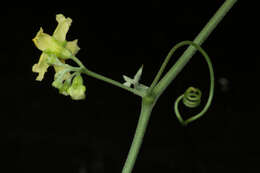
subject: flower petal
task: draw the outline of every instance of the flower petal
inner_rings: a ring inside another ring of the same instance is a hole
[[[80,49],[77,43],[78,43],[78,42],[77,38],[76,40],[70,41],[67,42],[66,47],[69,51],[70,50],[73,55],[76,55],[77,53]]]
[[[53,47],[51,46],[58,47],[54,44],[56,44],[52,37],[49,35],[45,33],[44,33],[42,28],[40,28],[40,29],[35,37],[34,39],[33,37],[33,41],[36,47],[42,51],[44,51],[51,48]]]
[[[44,75],[47,70],[49,66],[46,62],[46,60],[48,56],[47,54],[43,53],[42,53],[39,60],[38,64],[34,64],[32,68],[33,73],[34,72],[39,73],[36,79],[38,81],[42,81],[42,80],[44,77]]]
[[[56,19],[58,23],[58,25],[55,30],[53,34],[53,37],[59,41],[64,42],[66,39],[66,35],[72,22],[72,19],[68,18],[66,18],[61,14],[57,14],[56,17]]]

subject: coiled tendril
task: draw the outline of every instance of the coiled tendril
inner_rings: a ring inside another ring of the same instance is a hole
[[[198,89],[193,87],[189,87],[185,92],[182,99],[184,105],[191,108],[194,108],[200,105],[201,99],[201,91]]]
[[[200,105],[201,99],[201,91],[198,89],[193,87],[189,87],[185,92],[185,93],[178,97],[175,102],[174,108],[176,116],[182,125],[186,125],[191,122],[201,117],[208,109],[212,101],[213,96],[214,92],[214,74],[212,64],[208,55],[200,46],[190,41],[183,41],[175,46],[175,50],[180,47],[186,44],[189,44],[193,46],[202,54],[206,61],[207,62],[210,74],[210,88],[208,100],[205,106],[201,112],[191,117],[184,121],[178,109],[178,105],[181,100],[182,100],[183,104],[188,107],[190,108],[194,108]]]
[[[191,122],[201,117],[208,109],[212,101],[213,96],[214,92],[214,74],[212,64],[208,55],[202,48],[202,47],[195,43],[191,41],[182,41],[174,46],[170,51],[164,61],[162,65],[155,78],[150,87],[150,90],[154,90],[153,89],[159,81],[160,78],[167,64],[176,50],[181,47],[187,45],[191,45],[194,47],[202,54],[206,61],[208,65],[210,77],[210,88],[208,100],[205,106],[201,112],[194,116],[186,120],[183,120],[183,119],[179,112],[178,108],[178,104],[180,100],[183,100],[183,104],[188,107],[190,108],[194,108],[198,106],[199,106],[201,99],[201,91],[198,89],[193,87],[189,87],[183,95],[179,96],[175,102],[175,106],[174,107],[176,115],[179,121],[184,125],[186,125]]]

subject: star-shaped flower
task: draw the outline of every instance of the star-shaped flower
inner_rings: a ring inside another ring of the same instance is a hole
[[[123,75],[123,77],[125,81],[123,84],[124,85],[130,87],[132,87],[140,91],[141,91],[145,92],[148,88],[148,87],[140,83],[139,82],[142,74],[143,66],[143,64],[139,69],[135,75],[133,79],[127,76]]]

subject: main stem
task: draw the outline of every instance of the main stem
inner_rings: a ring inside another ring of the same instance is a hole
[[[194,54],[195,54],[196,50],[193,46],[189,46],[178,60],[169,71],[160,81],[155,87],[154,89],[154,93],[159,96],[163,93],[163,92],[175,78],[188,62]],[[220,22],[226,14],[231,8],[235,3],[238,0],[226,0],[224,3],[218,10],[215,14],[205,26],[202,30],[197,36],[194,40],[193,42],[199,45],[201,45],[208,37]]]
[[[145,99],[142,99],[142,104],[141,111],[135,134],[128,156],[123,169],[122,172],[123,173],[131,173],[138,154],[141,146],[146,129],[149,121],[152,109],[153,106],[145,101]]]
[[[130,150],[128,154],[127,159],[123,168],[122,173],[131,173],[141,146],[142,142],[146,129],[150,116],[152,110],[155,103],[156,102],[145,103],[143,97],[142,107],[141,112],[136,131]],[[157,100],[163,92],[174,79],[187,63],[191,58],[194,54],[196,50],[193,46],[189,46],[180,58],[176,63],[154,88],[152,92],[155,94]],[[215,28],[220,22],[226,14],[231,8],[235,3],[238,0],[226,0],[224,3],[206,25],[198,35],[195,39],[194,42],[199,45],[201,45],[208,37]]]

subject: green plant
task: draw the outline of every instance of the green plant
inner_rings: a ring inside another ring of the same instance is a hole
[[[58,89],[61,94],[66,95],[70,95],[72,99],[77,100],[85,99],[85,88],[81,74],[85,74],[131,92],[136,95],[140,96],[142,99],[141,111],[135,135],[126,161],[122,173],[131,173],[141,145],[150,116],[154,106],[161,95],[188,62],[197,50],[201,53],[207,62],[209,67],[210,77],[210,91],[208,100],[203,110],[198,114],[186,120],[183,119],[178,110],[178,103],[182,100],[184,105],[191,108],[198,106],[200,104],[201,94],[200,90],[192,87],[188,88],[184,94],[177,98],[174,108],[176,115],[181,124],[185,125],[201,117],[208,109],[213,98],[214,86],[214,79],[213,68],[208,55],[200,46],[207,38],[217,25],[231,8],[235,4],[236,0],[226,0],[224,3],[193,41],[183,41],[174,46],[170,51],[153,81],[150,86],[145,86],[139,82],[142,72],[142,66],[137,72],[133,79],[124,75],[123,76],[125,81],[123,84],[94,72],[86,68],[76,56],[77,53],[80,49],[77,44],[77,40],[71,41],[66,41],[66,36],[72,21],[70,18],[65,18],[62,14],[58,14],[56,18],[58,25],[52,36],[49,35],[43,32],[42,27],[33,40],[33,41],[38,49],[42,51],[39,62],[33,66],[32,71],[38,73],[36,80],[41,81],[49,66],[53,66],[56,72],[52,86]],[[178,60],[162,78],[161,77],[167,64],[175,51],[180,47],[187,45],[190,45]],[[78,64],[78,67],[74,67],[66,63],[66,59],[70,59]]]

